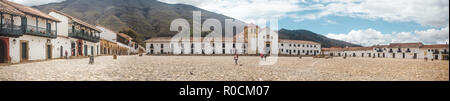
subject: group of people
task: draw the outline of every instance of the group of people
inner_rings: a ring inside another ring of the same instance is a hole
[[[239,56],[240,55],[236,54],[234,56],[235,65],[238,65]],[[268,56],[267,54],[260,54],[261,59],[262,61],[266,61],[266,60]]]
[[[268,55],[266,54],[260,54],[261,59],[262,61],[266,61]]]

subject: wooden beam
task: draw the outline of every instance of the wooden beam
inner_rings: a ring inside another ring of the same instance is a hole
[[[38,17],[34,17],[36,18],[36,32],[40,33],[39,32],[38,27],[38,22],[39,24],[38,19]]]
[[[59,23],[55,22],[55,29],[56,27],[55,31],[56,37],[58,35],[58,31],[57,24]]]
[[[46,29],[45,29],[48,32],[43,34],[47,34],[48,33],[48,34],[51,34],[51,25],[50,26],[48,25],[48,19],[46,19],[46,23],[45,23]],[[50,27],[50,28],[49,28]]]
[[[23,25],[24,25],[26,20],[25,20],[23,16],[20,16],[21,21],[21,25],[20,26],[21,30],[25,31],[26,29],[25,25],[24,27]]]
[[[3,26],[3,13],[0,13],[0,32],[2,30]]]
[[[14,25],[14,18],[12,17],[14,17],[11,13],[10,18],[11,16],[11,31],[13,31]]]

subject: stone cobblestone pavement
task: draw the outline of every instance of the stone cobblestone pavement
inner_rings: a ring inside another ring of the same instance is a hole
[[[0,66],[0,81],[449,81],[449,61],[432,61],[401,59],[383,59],[361,58],[349,58],[345,59],[339,58],[328,59],[318,58],[306,58],[300,59],[296,57],[280,57],[277,64],[270,66],[263,66],[259,65],[259,57],[250,57],[244,56],[239,59],[240,66],[234,65],[234,61],[232,56],[145,56],[141,57],[137,56],[119,56],[118,60],[113,60],[112,56],[101,56],[95,58],[95,64],[91,65],[88,64],[88,59],[74,59],[66,60],[62,59],[31,63],[20,64],[5,66]]]

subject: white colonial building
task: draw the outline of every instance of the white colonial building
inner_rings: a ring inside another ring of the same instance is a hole
[[[280,40],[279,43],[280,54],[285,55],[314,55],[312,56],[319,55],[321,52],[321,45],[318,43],[310,41],[296,40]]]
[[[57,28],[56,24],[59,20],[33,8],[5,0],[0,0],[0,52],[0,62],[9,63],[18,63],[24,61],[28,61],[41,60],[52,59],[56,55],[54,50],[58,47],[52,42],[57,36],[56,32]]]
[[[442,60],[449,60],[449,45],[447,44],[439,44],[435,45],[426,45],[422,46],[419,50],[421,50],[418,52],[420,52],[419,54],[425,58],[429,59]]]
[[[60,56],[65,56],[66,51],[67,53],[68,51],[68,57],[73,56],[98,56],[100,51],[100,45],[99,40],[101,30],[96,28],[95,26],[89,24],[69,15],[56,10],[50,10],[52,11],[48,14],[56,18],[61,21],[57,26],[58,32],[58,37],[55,39],[53,41],[55,45],[59,45],[57,47],[58,54],[64,54],[64,55],[57,55],[59,56],[54,58],[57,58]]]
[[[338,47],[326,48],[322,48],[323,54],[330,56],[337,56],[356,57],[360,57],[381,58],[386,58],[407,59],[425,59],[444,60],[448,60],[448,55],[449,45],[445,44],[437,45],[425,45],[421,43],[392,43],[388,45],[380,45],[369,47],[352,47],[342,48]]]
[[[278,40],[278,34],[274,31],[267,28],[261,29],[254,26],[246,27],[245,31],[239,34],[234,37],[214,38],[201,37],[196,39],[190,38],[187,40],[180,40],[172,42],[173,39],[170,37],[160,37],[152,38],[146,41],[146,54],[173,54],[177,55],[181,54],[188,55],[186,54],[199,55],[222,55],[245,54],[251,55],[268,54],[295,55],[318,55],[321,51],[321,45],[318,43],[309,41],[293,40]]]
[[[132,48],[133,41],[132,43],[132,40],[134,39],[129,36],[123,33],[117,33],[117,43],[119,47],[123,47],[126,49],[121,49],[119,53],[119,55],[128,55],[133,54],[134,51],[135,53],[135,49]]]

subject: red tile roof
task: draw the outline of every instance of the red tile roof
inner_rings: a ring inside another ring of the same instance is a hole
[[[320,43],[315,42],[311,41],[297,40],[284,40],[280,39],[279,42],[282,43],[290,43],[303,44],[318,45],[320,45]]]
[[[13,14],[14,15],[25,16],[25,14],[11,6],[6,3],[2,0],[0,0],[0,12],[3,13]]]
[[[449,48],[449,45],[445,44],[429,45],[424,45],[421,43],[393,43],[389,45],[378,45],[370,47],[352,47],[346,48],[336,47],[326,48],[322,48],[323,51],[355,51],[368,50],[372,50],[374,48]]]
[[[392,43],[387,47],[392,48],[419,48],[423,46],[423,44],[419,42],[417,43]]]
[[[372,46],[372,48],[386,48],[390,46],[388,45],[374,45],[376,46]]]
[[[127,39],[132,40],[133,38],[123,33],[118,33],[117,35],[121,36],[122,37]]]
[[[145,41],[146,42],[167,42],[171,41],[172,37],[155,37],[157,38],[152,38]]]
[[[436,45],[425,45],[420,48],[449,48],[449,45],[447,44],[438,44]]]
[[[15,8],[17,10],[22,12],[23,13],[27,14],[41,17],[46,19],[51,20],[58,22],[60,22],[59,20],[49,15],[38,10],[24,5],[9,1],[5,0],[0,0],[0,2],[1,2]]]
[[[334,47],[330,48],[322,48],[323,51],[364,51],[371,50],[374,48],[370,47],[355,47],[343,48],[337,47]]]
[[[322,51],[344,51],[344,48],[336,47],[333,47],[329,48],[322,48]]]
[[[101,30],[97,28],[96,27],[96,26],[90,24],[78,19],[75,17],[69,15],[57,10],[53,9],[51,11],[65,16],[73,20],[73,21],[82,25],[88,27],[97,31],[101,32]]]

